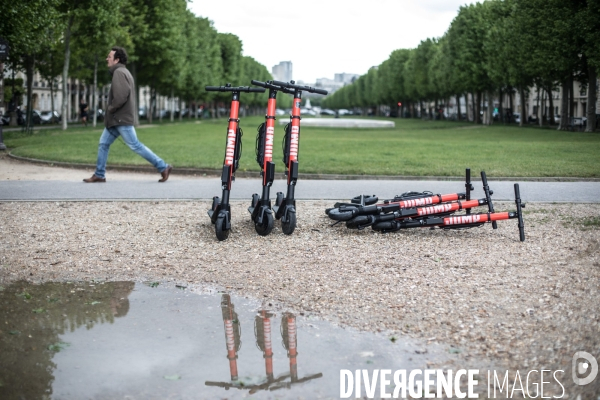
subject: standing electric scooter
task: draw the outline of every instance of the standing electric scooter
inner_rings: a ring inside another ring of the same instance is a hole
[[[276,219],[281,219],[283,233],[288,235],[292,234],[296,226],[295,189],[298,177],[298,157],[300,133],[300,125],[301,115],[300,108],[302,93],[303,91],[325,95],[329,92],[325,90],[306,86],[296,85],[294,81],[287,82],[272,81],[272,83],[284,88],[293,90],[294,97],[292,105],[292,112],[290,116],[290,122],[286,125],[285,130],[284,147],[283,145],[284,156],[283,161],[286,167],[287,183],[287,192],[285,198],[282,192],[277,193],[275,205],[273,207]]]
[[[212,207],[208,212],[211,221],[215,226],[215,231],[217,238],[221,241],[228,238],[231,227],[231,219],[229,197],[232,183],[235,179],[235,172],[238,168],[242,148],[241,143],[242,131],[239,125],[239,101],[241,92],[256,92],[261,93],[266,90],[262,88],[244,87],[232,87],[229,83],[225,86],[206,86],[205,91],[232,92],[232,97],[230,115],[228,122],[227,138],[225,156],[221,179],[222,183],[222,199],[216,196],[213,199]]]
[[[273,213],[271,209],[270,194],[270,188],[274,180],[275,168],[275,164],[272,159],[273,155],[273,151],[276,103],[276,98],[278,91],[282,91],[286,93],[291,93],[291,91],[279,86],[272,84],[272,81],[263,82],[252,80],[252,84],[269,89],[269,95],[265,122],[258,127],[258,132],[256,142],[256,160],[261,169],[262,183],[262,197],[255,193],[252,196],[251,205],[248,210],[255,225],[255,229],[258,234],[262,236],[266,236],[272,231],[274,224]]]

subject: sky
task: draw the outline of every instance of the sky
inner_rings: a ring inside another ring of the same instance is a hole
[[[196,15],[210,19],[219,33],[235,33],[243,42],[243,55],[252,57],[270,70],[281,61],[291,61],[293,65],[293,79],[313,83],[319,78],[333,79],[335,73],[347,73],[364,74],[373,66],[377,66],[387,59],[392,51],[401,48],[415,48],[424,39],[443,36],[457,14],[459,6],[477,2],[465,0],[315,0],[289,1],[275,0],[192,0],[187,7]]]

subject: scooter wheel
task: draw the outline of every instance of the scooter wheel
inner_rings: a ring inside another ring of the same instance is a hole
[[[218,215],[220,216],[216,219],[215,226],[215,232],[218,240],[221,241],[225,240],[229,237],[230,230],[226,229],[225,230],[225,225],[226,219],[224,215]]]
[[[220,200],[219,197],[215,196],[214,198],[213,196],[213,200],[212,204],[211,209],[213,212],[214,213],[219,205],[220,204]],[[215,222],[212,222],[212,218],[211,217],[211,221],[214,225]]]
[[[353,214],[352,210],[348,211],[340,211],[339,208],[334,208],[330,210],[329,210],[328,214],[331,219],[338,221],[346,221],[350,220],[353,216]]]
[[[274,221],[273,214],[269,212],[269,213],[265,212],[262,223],[255,223],[255,229],[258,234],[262,236],[266,236],[270,234],[274,226]]]
[[[284,222],[282,218],[282,229],[283,233],[287,235],[291,235],[294,231],[296,226],[296,212],[294,211],[288,211],[287,214],[287,221]]]
[[[351,219],[347,221],[346,222],[346,227],[350,229],[358,229],[359,227],[364,225],[370,222],[369,216],[358,216],[356,217]]]
[[[370,205],[374,204],[378,201],[378,197],[374,195],[363,195],[364,204],[366,205]],[[351,203],[356,204],[360,204],[361,196],[355,196],[355,197],[351,199]]]

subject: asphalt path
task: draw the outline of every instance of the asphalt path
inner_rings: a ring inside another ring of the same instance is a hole
[[[158,175],[143,175],[134,179],[110,180],[105,183],[83,183],[81,179],[59,180],[10,180],[0,182],[0,201],[48,201],[63,200],[82,201],[99,200],[103,201],[114,200],[201,200],[210,199],[214,196],[221,196],[222,192],[220,178],[189,179],[181,178],[162,183],[157,182]],[[361,194],[376,195],[381,199],[390,198],[408,191],[430,191],[436,194],[444,194],[466,191],[464,182],[456,181],[374,180],[299,180],[296,189],[296,198],[300,200],[331,199],[339,200],[348,199]],[[528,202],[555,202],[596,203],[600,202],[600,182],[528,182],[519,182],[522,201]],[[250,200],[252,193],[261,193],[262,183],[260,179],[252,178],[238,178],[232,185],[231,200]],[[488,177],[488,183],[493,192],[493,199],[499,201],[514,200],[514,182],[502,181],[494,181],[493,177]],[[270,197],[274,198],[277,191],[286,192],[286,181],[278,180],[273,183]],[[483,198],[484,194],[480,180],[472,180],[475,189],[472,193],[472,198]],[[79,171],[80,178],[86,177]]]
[[[82,179],[93,175],[93,168],[84,169],[68,168],[47,163],[33,163],[12,159],[0,151],[0,201],[56,201],[60,200],[77,201],[143,200],[181,201],[186,200],[209,200],[222,194],[220,178],[178,174],[175,169],[166,183],[158,183],[159,173],[143,173],[111,169],[107,174],[107,183],[83,183]],[[295,191],[298,200],[347,200],[360,194],[375,195],[384,200],[409,191],[430,191],[436,194],[465,192],[465,182],[458,180],[375,180],[371,179],[359,180],[334,179],[324,180],[299,179]],[[514,200],[514,182],[519,183],[522,200],[526,202],[566,202],[595,203],[600,202],[600,181],[567,182],[563,181],[509,181],[488,176],[488,182],[495,200]],[[232,186],[231,197],[233,201],[250,201],[252,194],[262,192],[262,180],[257,177],[238,177]],[[481,180],[478,174],[472,174],[474,188],[472,198],[484,198]],[[278,191],[286,192],[286,181],[278,177],[273,184],[270,197],[273,199]]]

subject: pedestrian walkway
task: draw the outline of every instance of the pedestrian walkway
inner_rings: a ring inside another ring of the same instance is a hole
[[[177,176],[176,169],[166,183],[157,183],[160,176],[157,172],[153,174],[117,171],[108,173],[106,183],[83,183],[82,179],[91,176],[93,170],[72,169],[25,163],[2,156],[0,160],[0,201],[113,200],[208,200],[215,196],[221,196],[221,182],[219,178],[209,177]],[[296,198],[300,200],[345,200],[361,194],[376,195],[382,198],[390,198],[408,191],[430,191],[441,194],[465,191],[464,182],[459,181],[411,180],[305,180],[299,179],[296,189]],[[569,202],[596,203],[600,202],[600,182],[528,182],[519,182],[522,200],[526,202]],[[253,193],[261,193],[261,178],[237,178],[232,187],[231,199],[249,201]],[[514,200],[514,182],[506,181],[495,181],[493,176],[488,176],[489,185],[494,192],[493,198],[497,201]],[[286,180],[278,179],[273,184],[271,191],[272,199],[278,191],[286,192]],[[475,189],[471,198],[484,198],[480,180],[473,179]]]

